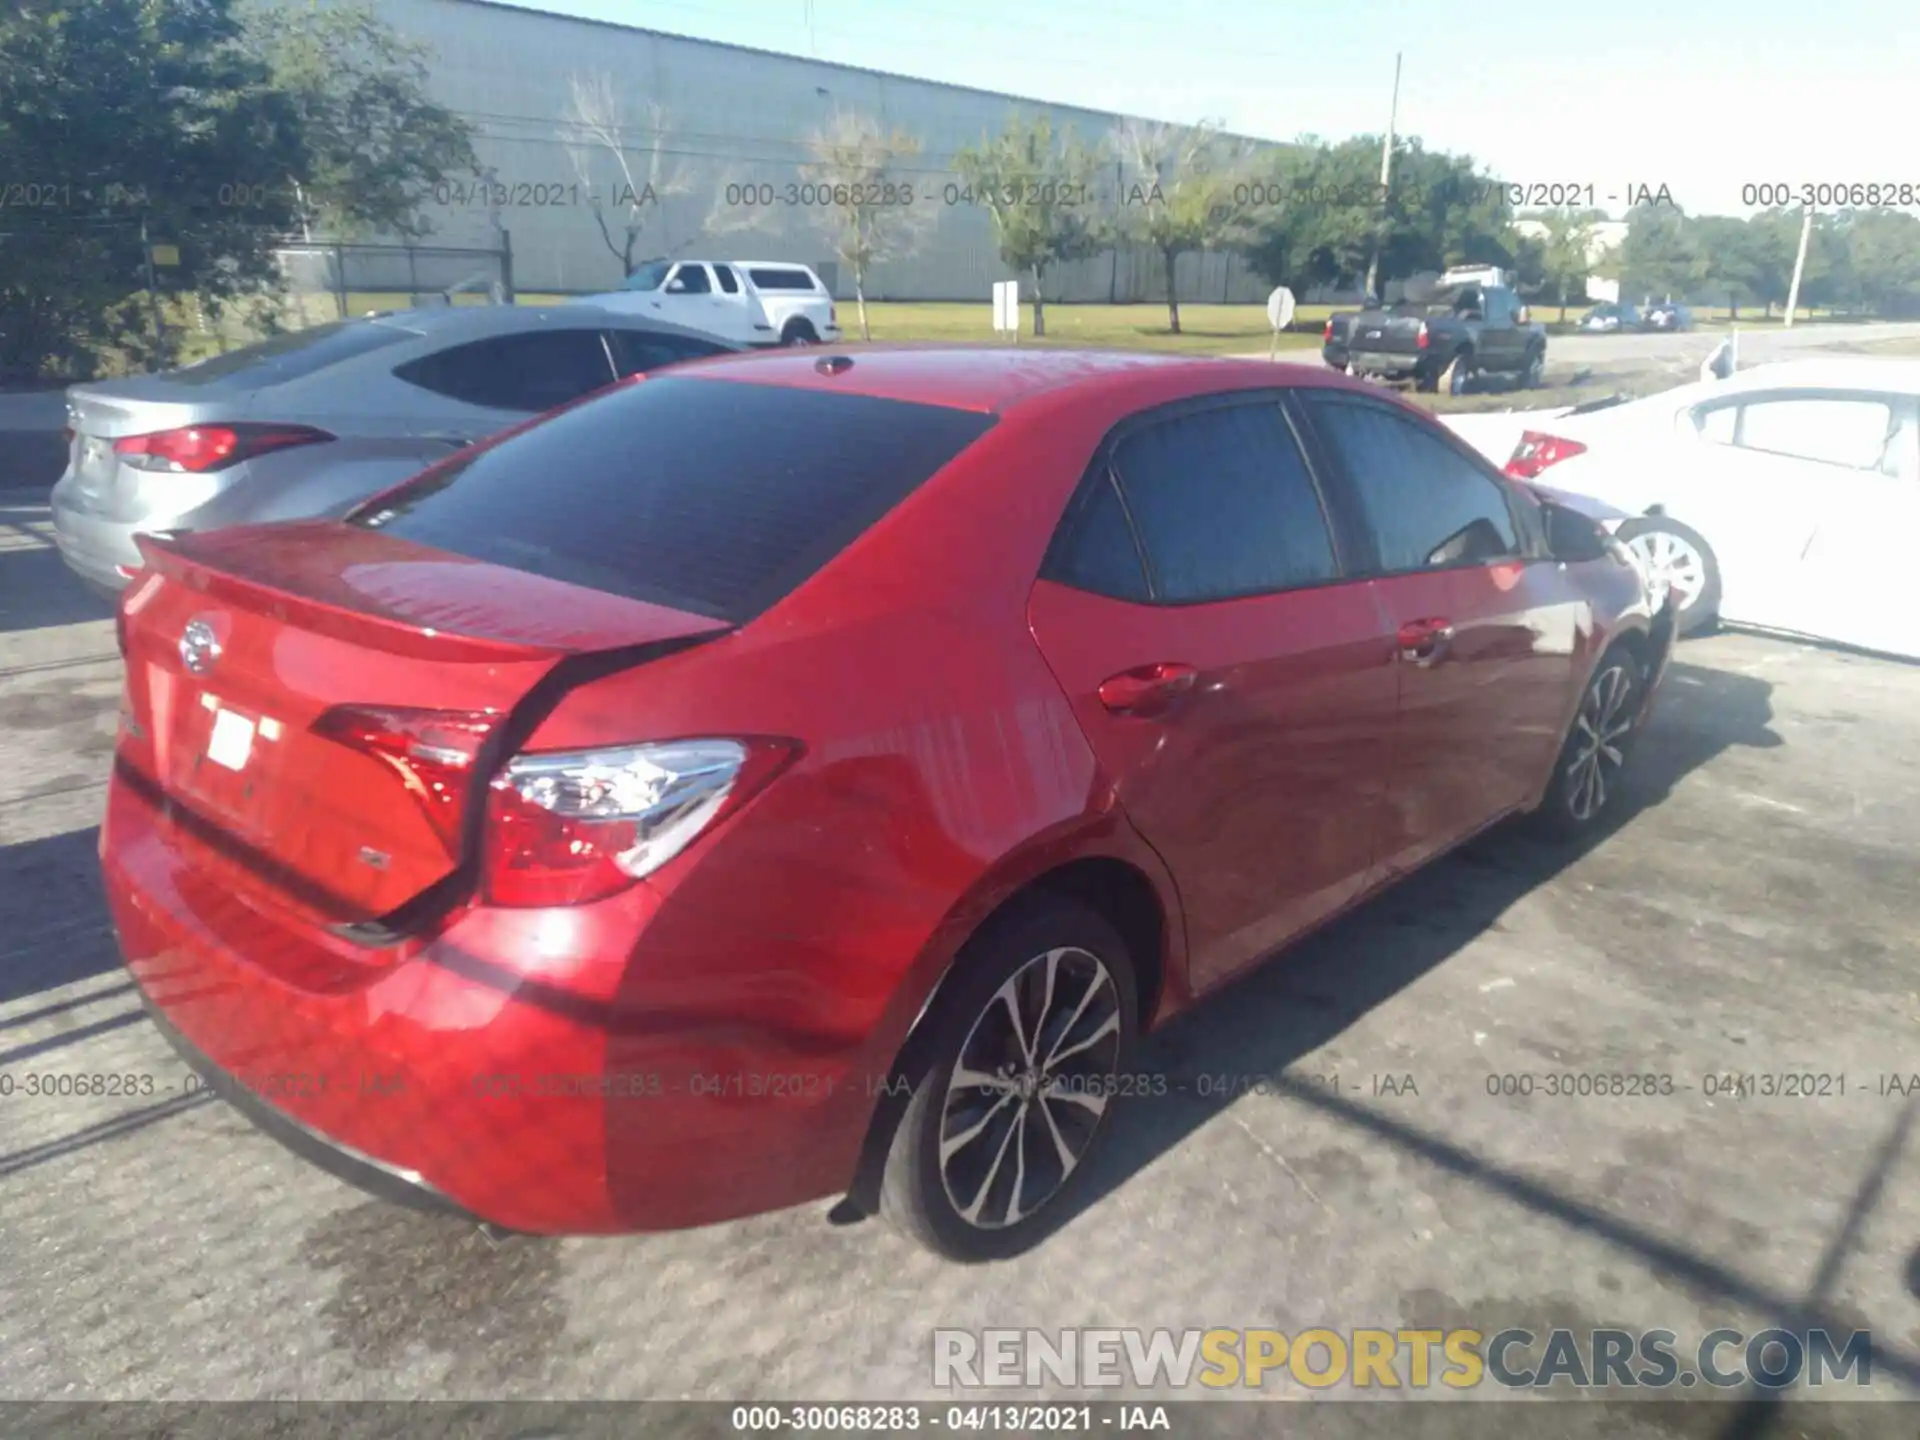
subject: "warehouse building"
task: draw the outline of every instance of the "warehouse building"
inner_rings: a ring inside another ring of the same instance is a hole
[[[986,300],[995,281],[1011,277],[999,259],[989,213],[970,199],[951,165],[954,153],[1002,129],[1013,112],[1050,111],[1057,132],[1069,126],[1089,143],[1117,133],[1127,117],[479,0],[377,0],[376,10],[396,31],[429,47],[434,95],[473,124],[481,164],[491,183],[444,185],[427,212],[436,244],[511,250],[514,285],[521,291],[579,293],[618,287],[624,261],[697,254],[812,263],[842,299],[853,292],[828,236],[832,213],[807,182],[808,140],[846,115],[868,116],[919,141],[919,155],[902,166],[919,218],[903,228],[899,252],[871,267],[866,291],[873,300]],[[1048,275],[1048,300],[1142,301],[1164,299],[1161,262],[1151,250],[1124,246]],[[1235,255],[1182,256],[1176,283],[1182,301],[1258,301],[1269,289]],[[1115,163],[1113,181],[1098,201],[1124,200],[1138,179]]]

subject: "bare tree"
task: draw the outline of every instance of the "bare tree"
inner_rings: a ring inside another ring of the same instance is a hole
[[[934,201],[919,194],[918,179],[910,164],[920,153],[920,141],[902,130],[886,131],[875,117],[842,111],[806,142],[812,161],[801,166],[801,197],[837,258],[852,276],[863,339],[871,339],[865,293],[867,277],[876,263],[911,253],[938,222]]]
[[[1226,135],[1213,123],[1179,126],[1147,122],[1128,122],[1120,129],[1114,144],[1130,174],[1124,177],[1116,203],[1121,231],[1158,251],[1163,265],[1171,332],[1181,332],[1175,277],[1180,254],[1239,244],[1246,236],[1250,218],[1247,187],[1236,183],[1247,179],[1254,154],[1251,144]]]
[[[623,277],[633,272],[638,243],[667,196],[687,193],[692,187],[684,168],[669,154],[667,114],[658,103],[647,103],[644,125],[630,124],[612,76],[604,72],[570,77],[570,98],[565,121],[574,134],[567,147],[572,167],[607,248],[620,263]],[[607,167],[594,162],[610,156],[615,176],[603,195],[595,176]]]

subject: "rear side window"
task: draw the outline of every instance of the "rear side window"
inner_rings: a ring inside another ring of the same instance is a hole
[[[438,549],[572,583],[737,623],[747,621],[797,587],[987,430],[994,417],[969,411],[797,388],[671,376],[640,382],[553,417],[446,471],[428,475],[350,521]]]
[[[213,383],[257,366],[259,384],[272,384],[302,378],[327,367],[377,350],[419,338],[415,332],[361,319],[333,322],[283,334],[171,372],[167,377],[171,382],[188,385]]]
[[[1045,578],[1089,592],[1118,599],[1143,602],[1152,598],[1134,534],[1111,472],[1105,470],[1068,523],[1043,572]]]
[[[1115,451],[1115,464],[1123,494],[1144,548],[1155,599],[1167,604],[1219,600],[1325,582],[1340,575],[1325,517],[1304,461],[1277,403],[1220,407],[1156,423],[1124,440]]]
[[[1483,564],[1520,554],[1520,544],[1512,511],[1501,486],[1443,439],[1424,432],[1419,425],[1376,405],[1306,392],[1315,423],[1358,496],[1383,572],[1394,573],[1459,565]]]
[[[548,330],[494,337],[448,348],[397,367],[393,373],[401,380],[463,403],[490,409],[535,413],[570,402],[612,382],[615,377],[598,328]]]
[[[618,373],[623,377],[639,372],[657,369],[681,361],[730,352],[732,347],[691,337],[636,330],[611,329],[606,333]]]
[[[753,268],[748,271],[749,277],[754,285],[761,290],[772,290],[817,292],[818,288],[811,275],[802,270]]]

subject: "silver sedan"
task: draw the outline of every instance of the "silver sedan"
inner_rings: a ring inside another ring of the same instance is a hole
[[[541,307],[488,306],[414,310],[365,317],[302,329],[174,371],[75,386],[68,391],[69,464],[52,493],[56,541],[69,567],[98,591],[117,594],[140,564],[134,535],[336,514],[472,442],[632,374],[741,347],[678,326],[580,305]]]

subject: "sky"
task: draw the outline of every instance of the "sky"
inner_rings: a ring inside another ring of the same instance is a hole
[[[1391,104],[1396,49],[1404,53],[1397,128],[1434,148],[1469,154],[1508,183],[1591,187],[1598,207],[1621,215],[1630,193],[1664,187],[1688,213],[1748,214],[1744,186],[1876,183],[1920,189],[1915,92],[1920,89],[1920,13],[1910,0],[1833,0],[1790,6],[1775,0],[1610,0],[1591,6],[1520,0],[1048,0],[538,0],[534,8],[1171,122],[1215,121],[1236,132],[1272,140],[1382,132]]]

